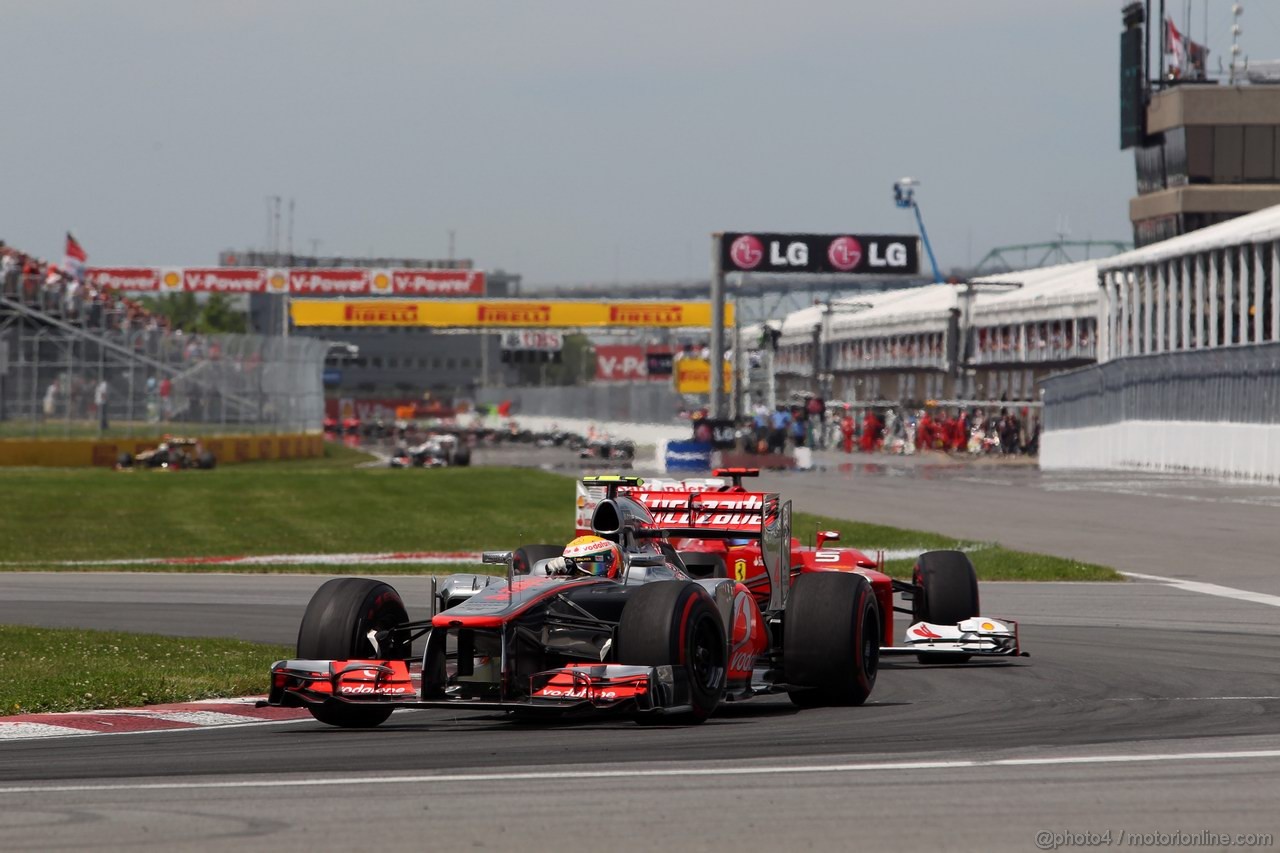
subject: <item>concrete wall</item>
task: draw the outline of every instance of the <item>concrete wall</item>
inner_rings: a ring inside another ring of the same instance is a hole
[[[1095,426],[1047,431],[1042,435],[1039,462],[1043,470],[1078,469],[1142,469],[1171,472],[1188,472],[1271,482],[1280,481],[1280,424],[1251,424],[1222,422],[1154,421],[1135,420]]]

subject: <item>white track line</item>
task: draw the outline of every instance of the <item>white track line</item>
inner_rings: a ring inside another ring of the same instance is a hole
[[[985,760],[877,762],[817,765],[704,768],[631,769],[601,771],[579,770],[503,773],[293,779],[245,780],[217,782],[191,782],[129,783],[98,785],[23,786],[0,788],[0,795],[13,794],[112,791],[199,790],[265,788],[286,788],[407,784],[459,783],[525,781],[558,781],[612,779],[770,776],[986,768],[1240,760],[1280,758],[1280,749],[1269,750],[1051,757]]]
[[[1195,592],[1220,597],[1280,607],[1280,596],[1265,594],[1214,584],[1132,572],[1120,572],[1127,577],[1157,582],[1190,592]]]

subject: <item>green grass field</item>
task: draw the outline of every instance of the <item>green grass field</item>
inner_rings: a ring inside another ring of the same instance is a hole
[[[43,629],[0,626],[0,715],[122,707],[190,701],[216,697],[260,694],[266,692],[270,663],[294,654],[292,648],[221,639],[190,639],[141,634],[63,629]]]
[[[471,551],[512,548],[530,542],[566,542],[572,535],[573,479],[537,470],[486,468],[411,470],[358,467],[368,456],[331,444],[324,459],[232,465],[212,471],[165,472],[88,469],[0,469],[0,492],[7,496],[0,516],[0,561],[6,569],[45,569],[58,562],[152,558],[395,551]],[[988,580],[1114,580],[1120,577],[1109,569],[1066,559],[1009,551],[994,543],[958,542],[932,533],[796,513],[793,525],[795,535],[808,543],[818,528],[840,529],[843,542],[872,554],[878,549],[915,551],[960,547],[969,551],[981,578]],[[241,568],[236,571],[294,571],[350,573],[338,565]],[[888,565],[893,574],[909,574],[911,560],[894,560]],[[387,572],[421,572],[428,568],[384,566]],[[179,571],[178,566],[148,566],[137,569]],[[363,565],[350,569],[365,574],[373,570]]]

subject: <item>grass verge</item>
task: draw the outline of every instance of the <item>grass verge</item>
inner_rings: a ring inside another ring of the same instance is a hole
[[[65,561],[287,554],[410,551],[473,551],[508,548],[535,542],[567,542],[572,536],[572,478],[533,469],[459,468],[412,470],[355,467],[370,458],[361,452],[330,443],[324,459],[258,463],[206,471],[125,473],[86,469],[0,469],[0,492],[9,496],[0,519],[0,569],[48,570]],[[817,529],[841,530],[842,542],[873,555],[876,550],[911,552],[950,548],[967,550],[983,580],[1122,580],[1112,569],[1073,560],[1008,550],[995,543],[958,541],[932,533],[796,513],[792,529],[803,542],[811,542]],[[470,571],[475,567],[383,565],[335,566],[165,565],[74,567],[105,570],[394,574]],[[891,574],[909,576],[912,560],[892,559],[887,566]]]
[[[877,550],[920,553],[931,550],[958,549],[967,552],[981,581],[1123,581],[1124,577],[1111,568],[1061,557],[1008,549],[997,544],[954,539],[934,533],[842,520],[805,513],[794,513],[792,534],[807,544],[813,543],[816,530],[836,530],[841,532],[841,543],[855,547],[874,558]],[[916,561],[913,557],[902,559],[887,559],[886,572],[894,577],[910,579]]]
[[[162,704],[229,696],[260,694],[266,690],[268,669],[273,661],[291,656],[289,647],[256,644],[228,639],[194,639],[98,631],[0,626],[0,714],[34,713]]]

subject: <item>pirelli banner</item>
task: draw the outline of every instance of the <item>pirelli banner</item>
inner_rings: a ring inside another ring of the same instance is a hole
[[[487,300],[311,299],[295,298],[290,303],[291,320],[298,327],[411,326],[488,329],[547,328],[569,329],[622,327],[653,328],[710,327],[712,306],[707,301],[693,302],[526,300]],[[733,323],[733,305],[726,305],[726,323]]]

